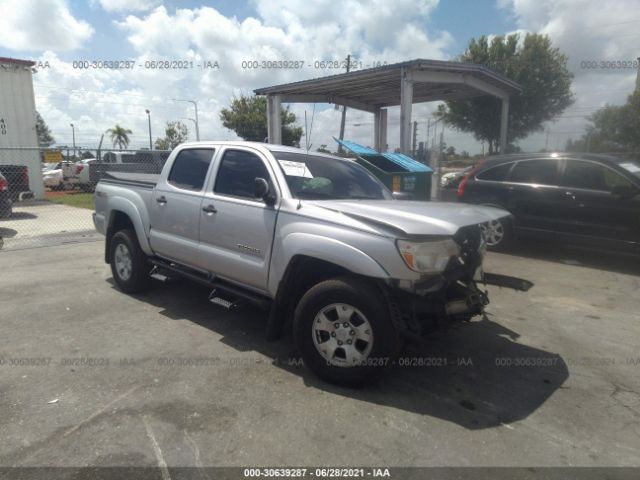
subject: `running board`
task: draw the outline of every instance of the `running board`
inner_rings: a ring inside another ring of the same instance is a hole
[[[520,278],[485,272],[482,279],[478,282],[481,283],[503,287],[525,292],[534,286],[532,282]]]
[[[177,264],[157,259],[150,259],[151,264],[154,266],[151,271],[151,276],[162,281],[166,281],[171,273],[181,276],[213,289],[208,298],[211,302],[229,309],[243,302],[249,303],[263,310],[268,310],[271,305],[271,300],[267,297],[262,295],[232,284],[223,280],[218,279],[213,275],[209,275],[195,271]]]

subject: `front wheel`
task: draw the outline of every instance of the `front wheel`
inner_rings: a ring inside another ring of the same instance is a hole
[[[360,279],[353,277],[345,277],[323,281],[308,290],[299,302],[295,312],[294,325],[294,338],[299,351],[306,365],[322,379],[334,383],[349,386],[359,386],[373,381],[380,377],[393,363],[400,347],[399,335],[392,322],[389,307],[375,287]]]
[[[150,280],[149,274],[150,270],[146,255],[141,249],[134,231],[127,229],[116,232],[111,241],[111,261],[110,263],[113,277],[120,290],[126,293],[134,293],[143,291],[149,286]]]
[[[508,218],[502,218],[498,219],[492,220],[482,226],[488,251],[504,252],[509,251],[512,245],[513,239],[513,232],[512,225]]]

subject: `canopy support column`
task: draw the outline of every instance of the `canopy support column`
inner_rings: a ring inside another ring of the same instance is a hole
[[[502,98],[501,108],[500,129],[500,142],[499,146],[500,150],[500,154],[506,154],[507,138],[508,124],[509,102],[509,96]]]
[[[411,118],[413,98],[413,83],[411,71],[402,67],[401,72],[400,112],[400,149],[403,154],[410,155],[411,149]]]
[[[267,95],[267,119],[268,139],[268,143],[273,144],[282,144],[281,106],[281,96],[277,94],[275,95]]]

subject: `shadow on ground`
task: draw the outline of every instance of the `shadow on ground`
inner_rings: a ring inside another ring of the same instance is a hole
[[[509,254],[522,257],[590,268],[632,275],[640,275],[640,257],[634,255],[602,250],[591,249],[549,241],[545,242],[539,242],[518,238]]]
[[[317,379],[302,364],[290,340],[271,342],[265,340],[265,315],[259,311],[241,306],[229,312],[208,302],[206,289],[187,282],[178,281],[165,284],[155,283],[150,291],[137,297],[140,301],[160,306],[162,315],[175,320],[189,320],[222,336],[222,342],[242,352],[255,351],[272,359],[274,368],[282,368],[300,377],[308,387],[371,403],[431,416],[455,423],[469,429],[489,428],[523,419],[540,407],[569,377],[567,365],[559,355],[517,342],[519,334],[502,326],[489,314],[482,320],[464,324],[436,338],[430,340],[421,348],[406,349],[390,374],[378,383],[363,389],[351,389],[334,386]]]
[[[38,216],[32,213],[23,211],[14,211],[11,216],[7,219],[10,220],[16,220],[33,219],[38,218]]]
[[[0,227],[0,238],[12,238],[16,236],[18,232],[15,230],[10,228]]]

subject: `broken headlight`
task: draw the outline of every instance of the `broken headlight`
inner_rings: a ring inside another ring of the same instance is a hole
[[[460,251],[459,247],[453,239],[445,239],[426,242],[414,242],[403,240],[397,240],[397,247],[407,266],[413,270],[422,273],[438,273],[443,271],[446,267],[451,257],[459,255]]]

